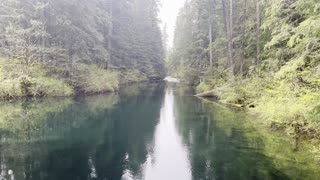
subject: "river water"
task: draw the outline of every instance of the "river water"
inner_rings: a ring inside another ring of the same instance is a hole
[[[309,153],[304,146],[298,147],[291,140],[276,133],[263,129],[259,125],[259,119],[249,118],[245,113],[235,109],[231,109],[215,103],[207,103],[196,98],[186,91],[173,85],[159,84],[139,84],[125,87],[117,94],[70,98],[53,98],[0,103],[0,164],[1,172],[0,179],[35,180],[138,180],[201,180],[228,179],[232,180],[263,179],[320,179],[320,170],[319,161],[315,153]]]

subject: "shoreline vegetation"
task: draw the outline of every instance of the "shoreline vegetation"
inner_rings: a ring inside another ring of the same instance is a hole
[[[68,96],[76,94],[91,94],[117,91],[120,85],[130,83],[164,78],[165,71],[164,66],[164,48],[162,44],[161,30],[158,21],[158,13],[159,5],[156,0],[139,0],[132,2],[113,0],[94,0],[79,3],[79,0],[62,0],[50,1],[32,0],[27,3],[23,0],[2,0],[0,4],[0,99],[11,99],[25,97]]]
[[[278,81],[272,78],[250,77],[252,78],[233,80],[220,84],[215,84],[216,88],[209,90],[203,90],[204,86],[211,86],[203,82],[194,88],[196,92],[195,96],[201,99],[205,99],[217,101],[223,104],[228,105],[246,110],[250,115],[254,115],[259,122],[266,122],[271,129],[279,130],[291,137],[303,140],[310,140],[317,143],[320,143],[320,128],[319,119],[320,115],[319,106],[320,93],[318,92],[318,88],[308,86],[300,85],[298,89],[295,89],[293,82],[287,81]]]
[[[285,66],[276,73],[275,77],[250,77],[227,81],[223,83],[213,85],[213,89],[210,88],[211,84],[207,82],[202,82],[196,87],[197,97],[212,98],[222,103],[240,108],[245,109],[251,114],[254,114],[257,118],[267,122],[271,128],[283,131],[288,135],[295,138],[313,140],[319,143],[320,141],[320,126],[319,122],[320,116],[320,97],[318,80],[316,79],[317,75],[317,68],[314,69],[308,72],[303,72],[305,76],[304,80],[298,81],[302,77],[297,76],[289,79],[279,80],[276,76],[288,67]]]
[[[246,109],[250,114],[254,114],[257,119],[268,123],[273,129],[278,129],[295,138],[308,139],[320,142],[320,36],[320,2],[316,0],[282,0],[260,1],[251,0],[247,1],[241,0],[237,1],[231,0],[214,1],[208,0],[192,0],[187,2],[181,10],[177,19],[175,37],[173,47],[166,60],[169,74],[180,79],[185,83],[195,87],[197,96],[214,98],[222,103],[232,105]]]
[[[244,126],[252,128],[256,130],[252,132],[258,132],[258,135],[254,133],[256,136],[264,138],[267,141],[271,143],[265,147],[270,150],[274,148],[270,147],[275,144],[280,145],[279,139],[276,140],[271,137],[276,137],[284,140],[285,141],[290,143],[290,146],[284,146],[275,151],[264,151],[269,153],[271,152],[270,156],[285,158],[283,159],[288,159],[289,154],[294,155],[295,162],[304,163],[314,163],[315,167],[317,167],[320,159],[320,150],[319,152],[320,145],[317,141],[313,141],[309,138],[305,138],[294,136],[290,136],[284,131],[277,128],[271,127],[270,129],[270,123],[261,119],[257,119],[257,115],[248,113],[247,109],[241,108],[232,104],[227,104],[227,105],[217,101],[215,98],[208,98],[198,97],[203,103],[207,104],[213,108],[218,107],[222,109],[227,109],[227,110],[237,114],[242,114],[246,117],[244,119],[238,118],[234,119],[234,124],[240,124],[237,126]],[[309,160],[305,160],[308,158],[302,154],[310,154]],[[227,129],[232,127],[226,127]],[[281,148],[287,149],[285,150]]]
[[[88,65],[82,64],[78,71],[68,78],[63,78],[48,76],[46,70],[40,65],[35,65],[29,68],[18,62],[20,61],[11,62],[0,59],[0,101],[11,100],[32,97],[40,98],[41,97],[67,97],[75,95],[91,95],[118,91],[120,86],[140,82],[145,82],[150,80],[147,75],[135,70],[122,70],[120,74],[118,71],[106,70],[93,65]]]
[[[220,88],[195,94],[195,96],[203,100],[204,99],[207,101],[214,100],[226,105],[239,108],[245,110],[249,115],[253,115],[259,122],[266,123],[272,129],[282,131],[287,135],[297,140],[310,140],[315,143],[320,144],[320,127],[317,121],[319,111],[316,110],[318,101],[314,101],[310,102],[303,99],[308,97],[291,97],[289,92],[279,92],[271,94],[262,94],[266,92],[261,90],[253,90],[254,86],[251,86],[253,89],[247,89],[248,91],[252,90],[255,93],[260,93],[255,97],[243,96],[241,90],[235,90],[234,87]],[[242,99],[233,100],[227,99],[231,96],[242,96]],[[227,93],[233,93],[231,95]]]

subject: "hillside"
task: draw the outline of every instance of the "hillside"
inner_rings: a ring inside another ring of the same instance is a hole
[[[288,134],[293,135],[300,134],[320,139],[319,133],[314,130],[318,129],[320,113],[320,30],[320,2],[316,0],[272,0],[268,1],[258,0],[223,0],[219,1],[207,0],[193,0],[187,2],[180,12],[176,27],[174,46],[167,60],[167,66],[171,75],[184,79],[185,83],[195,86],[200,96],[207,96],[214,97],[224,103],[245,107],[259,119],[269,122],[273,127],[286,129]]]
[[[33,0],[2,0],[0,6],[0,97],[7,99],[24,96],[67,96],[78,92],[85,93],[97,93],[117,90],[119,85],[133,82],[159,79],[164,76],[163,48],[160,28],[158,22],[157,14],[159,5],[156,0],[140,0],[136,1],[116,0],[94,0],[90,1],[80,0],[57,0],[53,1]]]

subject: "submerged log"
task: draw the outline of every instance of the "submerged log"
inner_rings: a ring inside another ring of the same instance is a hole
[[[220,99],[219,96],[216,95],[212,89],[211,91],[209,91],[202,93],[196,94],[195,96],[199,97],[214,98],[218,100]]]

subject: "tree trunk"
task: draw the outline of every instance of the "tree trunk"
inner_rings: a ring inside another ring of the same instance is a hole
[[[214,66],[213,65],[213,59],[212,44],[212,26],[210,21],[209,24],[209,43],[210,41],[209,45],[209,49],[210,53],[209,52],[210,56],[210,67]]]
[[[240,56],[241,56],[240,63],[240,69],[241,77],[245,76],[244,75],[244,71],[245,57],[245,41],[246,35],[245,37],[246,33],[246,23],[244,23],[244,25],[242,27],[242,33],[244,36],[242,37],[241,44],[241,49],[240,47],[241,51]],[[242,20],[241,18],[241,22],[245,22],[247,17],[247,0],[245,0],[244,3],[244,13],[243,11],[244,15]]]
[[[260,47],[260,28],[261,24],[260,9],[259,0],[256,0],[256,61],[255,63],[257,66],[260,60],[260,50],[261,52]]]
[[[226,38],[226,39],[229,43],[229,23],[228,16],[229,18],[228,12],[226,0],[221,0],[222,2],[223,9],[222,7],[223,13],[224,27]],[[229,65],[231,60],[229,54],[229,45],[227,42],[227,50],[228,48],[227,57],[227,64]]]
[[[241,57],[240,68],[240,72],[242,78],[244,74],[243,68],[244,70],[245,58],[244,52],[242,49],[241,55],[240,59]],[[241,48],[243,48],[242,46]]]
[[[233,35],[232,31],[233,27],[232,16],[233,18],[233,0],[222,0],[223,9],[224,23],[226,36],[227,42],[227,53],[228,63],[227,61],[228,66],[230,66],[232,70],[233,75],[234,73],[234,69],[233,50],[233,42],[232,44]]]
[[[229,31],[228,48],[228,52],[230,60],[230,64],[231,68],[233,74],[235,74],[235,65],[233,57],[233,0],[229,0]]]
[[[108,42],[107,46],[109,53],[109,59],[106,63],[106,69],[108,69],[109,63],[110,61],[112,64],[112,44],[113,28],[113,0],[109,0],[109,10],[110,20],[108,30]]]
[[[45,12],[45,8],[43,8],[41,12],[41,16],[40,18],[42,23],[43,23],[42,27],[43,26],[42,28],[43,32],[46,32],[46,19]],[[42,48],[45,48],[46,46],[46,38],[42,36],[41,39],[41,44]],[[43,51],[41,55],[41,61],[44,66],[45,63],[45,52]],[[42,1],[43,4],[46,4],[44,3],[46,2]]]

